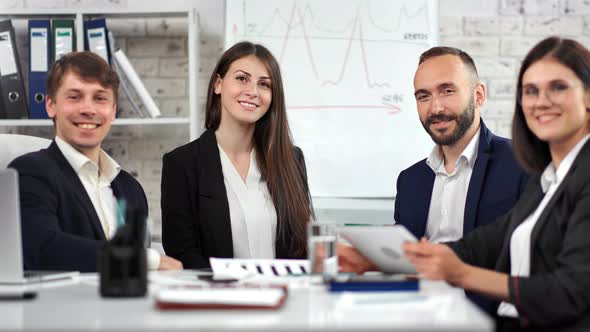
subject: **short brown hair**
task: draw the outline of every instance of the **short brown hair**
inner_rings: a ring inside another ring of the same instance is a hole
[[[542,40],[531,49],[522,62],[518,76],[515,109],[512,126],[512,137],[514,153],[521,164],[528,172],[541,174],[551,161],[551,156],[548,142],[543,141],[536,136],[527,125],[521,102],[522,88],[522,82],[524,74],[529,67],[536,62],[548,56],[573,71],[582,82],[586,91],[590,91],[590,51],[575,40],[553,36]]]
[[[419,65],[425,61],[431,58],[447,55],[451,55],[459,57],[462,62],[469,70],[475,83],[480,80],[478,74],[474,61],[471,56],[467,53],[459,49],[454,47],[441,46],[433,47],[422,53],[419,59]]]
[[[120,80],[117,74],[107,62],[100,56],[92,52],[85,51],[83,52],[72,52],[65,55],[53,63],[48,73],[46,84],[46,93],[50,98],[55,99],[56,93],[60,86],[65,75],[71,71],[76,74],[84,81],[97,82],[103,87],[107,89],[112,89],[116,103],[118,99],[118,92]]]

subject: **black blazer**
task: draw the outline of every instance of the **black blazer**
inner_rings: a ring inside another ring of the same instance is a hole
[[[161,190],[162,228],[162,237],[164,249],[168,255],[182,261],[184,268],[202,268],[210,266],[209,257],[233,258],[233,247],[229,209],[219,152],[214,130],[208,129],[196,140],[178,148],[164,155],[163,160]],[[294,257],[289,253],[287,240],[289,235],[284,239],[276,238],[275,247],[276,258],[304,258]],[[300,149],[296,148],[296,156],[302,167],[305,185],[307,183],[303,155]]]
[[[107,242],[96,211],[77,174],[63,155],[54,140],[48,148],[21,156],[10,163],[9,167],[15,168],[19,174],[23,247],[25,269],[42,270],[77,270],[83,272],[97,272],[97,251]],[[140,209],[147,214],[148,208],[145,194],[139,182],[122,169],[111,185],[115,197],[127,200],[127,207]]]
[[[553,330],[578,330],[590,327],[590,141],[584,145],[563,181],[554,194],[535,225],[531,235],[530,277],[509,277],[510,300],[518,309],[521,327],[537,331],[544,329]],[[510,240],[514,231],[538,206],[544,195],[541,188],[539,175],[531,178],[522,196],[512,210],[497,222],[478,228],[461,240],[448,244],[467,263],[510,274]]]

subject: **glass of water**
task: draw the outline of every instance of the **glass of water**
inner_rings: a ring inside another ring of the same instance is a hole
[[[335,277],[338,273],[337,239],[337,227],[333,224],[322,224],[312,222],[308,224],[308,256],[310,263],[310,274],[313,276],[321,276],[324,281],[328,281]]]

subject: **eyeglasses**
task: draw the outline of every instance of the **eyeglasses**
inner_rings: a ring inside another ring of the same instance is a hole
[[[538,101],[543,91],[547,100],[554,105],[559,105],[565,102],[567,99],[569,92],[578,86],[577,84],[571,85],[562,81],[551,81],[546,89],[541,89],[537,86],[532,84],[527,84],[521,88],[521,93],[519,97],[519,102],[523,108],[527,108],[534,107]]]

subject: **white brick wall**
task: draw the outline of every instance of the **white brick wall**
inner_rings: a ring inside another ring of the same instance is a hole
[[[170,56],[186,56],[187,53],[186,48],[186,41],[184,38],[172,37],[151,37],[149,38],[130,38],[127,43],[127,51],[129,57],[150,57],[157,56],[155,57]]]
[[[555,0],[499,0],[499,15],[505,16],[510,15],[520,15],[531,16],[535,15],[542,16],[555,16],[559,14],[559,1]]]
[[[440,23],[441,44],[458,47],[470,53],[474,58],[482,81],[487,85],[488,99],[482,110],[482,115],[487,125],[497,134],[509,137],[515,98],[515,82],[521,60],[537,41],[551,35],[559,35],[575,39],[590,47],[590,2],[582,0],[499,0],[495,1],[479,0],[466,1],[448,0],[439,0],[441,16]],[[473,8],[472,12],[456,7]],[[483,13],[475,8],[484,8]],[[496,6],[495,10],[491,8],[493,2]]]
[[[526,54],[536,43],[542,39],[538,37],[530,37],[520,36],[516,37],[512,36],[502,38],[501,43],[500,54],[503,59],[513,57],[519,61],[523,58]]]
[[[523,25],[523,18],[516,16],[514,17],[467,17],[463,20],[465,21],[464,30],[465,35],[473,36],[518,35],[522,33]]]
[[[473,56],[496,56],[499,54],[500,46],[500,36],[492,36],[462,37],[442,37],[441,35],[440,41],[441,45],[445,45],[457,47],[467,52]]]
[[[544,37],[548,35],[553,35],[557,34],[566,35],[578,35],[582,33],[583,27],[583,17],[575,17],[569,16],[567,17],[535,17],[527,18],[524,31],[525,35],[534,35]]]
[[[515,79],[521,59],[536,42],[550,34],[560,33],[577,39],[590,47],[590,2],[585,0],[440,0],[440,44],[462,48],[474,57],[482,81],[487,85],[488,99],[482,110],[483,117],[487,125],[497,134],[509,137],[512,115],[514,108]],[[109,19],[108,25],[115,35],[117,45],[124,50],[149,89],[165,116],[185,116],[189,114],[187,80],[187,27],[184,19],[170,18],[126,18],[122,19]],[[153,233],[157,239],[160,233],[160,209],[159,204],[161,155],[188,141],[188,126],[184,125],[129,127],[114,127],[104,146],[125,169],[137,177],[145,189],[150,206]],[[199,69],[199,108],[203,110],[205,92],[210,74],[223,47],[223,1],[166,0],[166,4],[183,2],[194,4],[200,9],[201,30]],[[125,8],[137,6],[156,8],[163,5],[158,0],[1,0],[0,8],[57,8],[83,6],[87,8]],[[52,137],[53,128],[0,128],[0,131]],[[26,22],[16,21],[19,39],[24,40],[26,33]],[[26,43],[20,42],[19,49],[24,67],[28,61]],[[119,107],[123,109],[129,106],[125,100],[121,100]]]
[[[145,19],[141,18],[107,18],[107,25],[110,31],[116,32],[116,36],[141,37],[146,36],[146,32]]]
[[[188,27],[185,18],[151,18],[146,20],[147,26],[147,31],[148,35],[157,36],[165,36],[169,37],[188,36]]]

